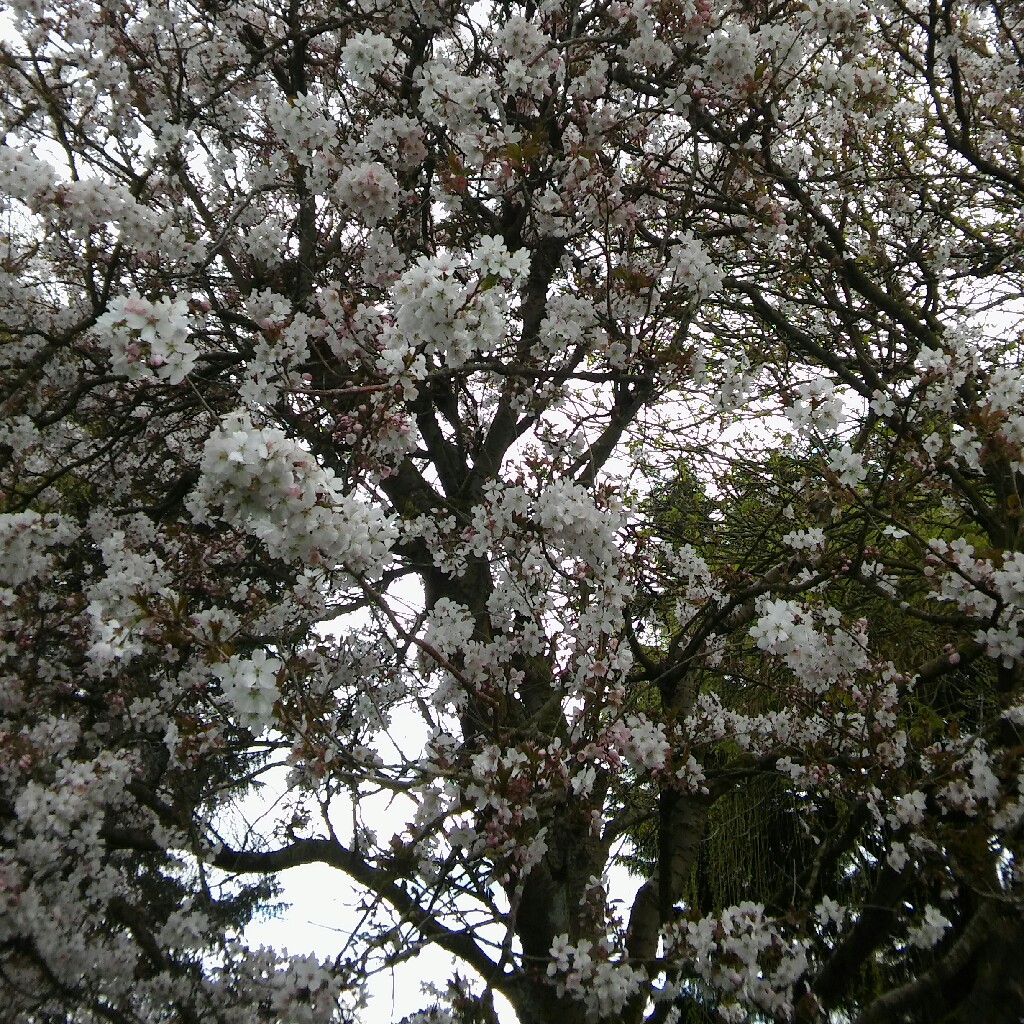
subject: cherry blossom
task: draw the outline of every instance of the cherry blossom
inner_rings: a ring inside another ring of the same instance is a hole
[[[1012,6],[835,0],[764,6],[706,0],[510,3],[110,3],[13,1],[1,47],[0,281],[0,982],[12,1020],[353,1022],[384,1017],[373,984],[430,946],[454,966],[410,1020],[491,1021],[498,995],[523,1024],[685,1020],[914,1021],[1021,1003],[1012,952],[1021,946],[1024,684],[1024,371],[1020,354],[1021,16]],[[279,875],[316,863],[354,890],[352,918],[326,922],[331,947],[315,956],[257,946],[246,927],[275,901]]]

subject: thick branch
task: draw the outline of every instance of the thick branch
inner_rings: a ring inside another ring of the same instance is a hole
[[[886,864],[881,869],[874,889],[865,901],[863,910],[855,925],[835,950],[813,984],[812,990],[820,1005],[827,1007],[834,1005],[855,979],[859,968],[888,933],[897,904],[911,883],[911,872],[898,873]]]
[[[882,995],[867,1007],[855,1020],[854,1024],[880,1024],[897,1019],[900,1011],[933,997],[943,983],[951,979],[966,967],[972,957],[991,932],[996,921],[996,905],[990,902],[980,908],[948,951],[930,970],[909,982]]]
[[[289,868],[316,863],[326,864],[336,868],[383,899],[414,924],[424,937],[459,957],[500,990],[502,986],[496,965],[481,949],[469,933],[451,930],[425,910],[413,896],[399,885],[391,873],[370,865],[360,856],[333,839],[304,839],[273,851],[261,852],[234,851],[224,848],[211,861],[216,868],[235,873],[275,873]]]

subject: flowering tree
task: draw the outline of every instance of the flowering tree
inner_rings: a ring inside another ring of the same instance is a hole
[[[499,992],[524,1024],[693,1020],[957,1020],[1017,1020],[1024,996],[1006,958],[1021,947],[1024,666],[1024,416],[1018,322],[1023,260],[1022,13],[1016,4],[928,0],[393,2],[14,2],[0,57],[3,79],[2,419],[0,423],[0,773],[0,1018],[36,1022],[322,1021],[355,1019],[366,979],[433,945],[473,976],[421,1020],[485,1020]],[[283,869],[328,864],[366,894],[361,912],[329,961],[246,947],[240,931]],[[255,782],[285,769],[287,798],[255,827],[241,828],[234,808]],[[608,871],[618,860],[644,874],[632,903],[617,902]],[[380,830],[384,805],[404,823]]]

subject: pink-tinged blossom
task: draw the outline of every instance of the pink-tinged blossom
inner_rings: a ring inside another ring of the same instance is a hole
[[[277,658],[269,656],[265,651],[258,650],[246,659],[234,654],[225,662],[214,666],[213,671],[219,682],[230,711],[240,724],[259,735],[273,725],[273,705],[279,696],[278,679],[283,663]]]
[[[171,384],[180,384],[195,367],[199,354],[190,340],[191,331],[187,303],[181,299],[160,299],[155,302],[145,299],[135,292],[111,302],[106,313],[97,321],[95,330],[102,344],[110,350],[113,371],[136,380],[154,376]]]
[[[693,996],[724,1020],[873,1016],[981,923],[963,892],[1019,904],[1024,876],[1010,856],[1024,816],[1024,557],[1018,553],[1024,442],[1018,296],[1020,61],[1012,12],[950,0],[938,22],[881,0],[816,0],[767,8],[712,0],[441,4],[96,3],[13,0],[4,33],[0,221],[0,974],[11,1019],[335,1023],[359,1020],[367,983],[440,944],[460,979],[411,1022],[467,1017],[501,991],[521,1018],[613,1022]],[[359,909],[326,960],[261,948],[252,920],[280,867],[317,863],[356,888]],[[864,947],[865,898],[892,885],[899,890]],[[743,875],[740,895],[712,876],[724,841]],[[887,966],[876,1003],[855,985],[877,958]],[[634,896],[618,880],[623,862],[647,877]]]
[[[848,443],[829,452],[829,469],[836,474],[840,482],[847,487],[854,487],[863,481],[866,477],[867,473],[862,455],[853,451]]]
[[[202,522],[210,515],[211,506],[220,506],[223,516],[261,541],[274,556],[299,559],[309,564],[375,574],[385,566],[394,537],[393,527],[377,510],[343,493],[332,470],[319,467],[313,457],[278,429],[256,427],[245,413],[230,414],[207,440],[203,455],[201,484],[191,499],[193,515]]]

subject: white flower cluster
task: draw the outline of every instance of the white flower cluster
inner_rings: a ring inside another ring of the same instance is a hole
[[[975,637],[978,642],[983,644],[988,656],[1001,662],[1007,669],[1024,658],[1024,637],[1020,630],[1020,619],[1018,615],[1015,622],[1001,627],[991,627],[986,630],[979,630]]]
[[[569,294],[556,294],[548,297],[544,319],[540,326],[537,340],[532,349],[533,356],[538,359],[554,359],[575,348],[590,341],[595,349],[608,349],[608,340],[596,316],[593,304],[577,296]]]
[[[932,554],[928,557],[924,575],[937,578],[938,587],[933,585],[932,594],[937,600],[955,603],[962,612],[988,618],[996,609],[996,601],[985,592],[994,581],[992,561],[975,557],[975,547],[962,537],[950,542],[940,539],[932,539],[927,543]],[[1012,594],[1018,569],[1015,558],[1007,570],[1002,582]]]
[[[449,656],[460,650],[464,650],[471,640],[474,630],[474,623],[468,609],[446,597],[442,597],[434,605],[427,616],[427,629],[425,641],[443,655]]]
[[[981,456],[983,451],[983,446],[974,430],[970,428],[955,429],[949,438],[950,447],[964,465],[973,470],[978,471],[982,470]]]
[[[25,511],[17,513],[0,513],[0,583],[7,587],[16,587],[47,572],[52,562],[47,552],[50,548],[73,540],[76,532],[73,524],[52,513],[43,514],[33,511]],[[4,591],[0,589],[0,604],[4,603]]]
[[[712,84],[717,93],[730,93],[738,90],[753,76],[759,44],[758,34],[750,31],[746,24],[737,21],[722,27],[710,36],[705,54],[701,77]]]
[[[670,257],[665,269],[670,276],[670,286],[683,288],[693,297],[694,301],[700,301],[721,289],[722,279],[721,272],[713,262],[705,248],[692,234],[687,233],[673,240]]]
[[[841,930],[849,915],[849,908],[843,906],[829,896],[825,896],[815,908],[815,913],[818,923],[823,929],[833,927]]]
[[[558,479],[549,482],[536,497],[535,513],[537,521],[551,541],[568,555],[579,559],[606,574],[621,558],[615,530],[622,520],[621,515],[597,507],[592,494],[585,488],[568,480]]]
[[[799,384],[792,402],[786,406],[786,415],[801,434],[813,431],[825,436],[834,434],[844,419],[843,402],[842,397],[832,382],[826,378],[821,377]]]
[[[816,692],[823,692],[836,680],[849,677],[868,668],[866,623],[859,621],[852,632],[841,628],[834,622],[836,615],[827,608],[819,613],[826,625],[832,625],[831,634],[815,629],[813,612],[794,601],[764,597],[758,601],[758,617],[748,632],[761,650],[781,657],[803,685]]]
[[[401,195],[401,189],[395,176],[380,162],[366,162],[346,169],[339,175],[334,187],[334,194],[338,200],[371,227],[394,213]]]
[[[504,280],[509,278],[515,286],[525,282],[529,271],[530,262],[529,251],[525,248],[520,248],[514,254],[509,251],[502,236],[483,235],[478,241],[470,265],[471,269],[475,270],[483,277],[496,277]]]
[[[490,743],[471,758],[471,776],[473,781],[463,785],[460,800],[468,800],[479,810],[489,808],[495,813],[488,818],[488,840],[492,846],[501,846],[523,858],[528,852],[521,844],[522,834],[513,835],[524,822],[537,821],[538,807],[552,790],[562,788],[567,782],[566,752],[559,739],[554,739],[548,748],[529,746],[526,751],[517,747],[503,748]],[[546,829],[532,837],[543,844]]]
[[[364,88],[371,88],[376,78],[391,68],[398,56],[397,48],[390,38],[368,31],[363,31],[352,36],[345,44],[341,52],[341,57],[346,66],[350,81]]]
[[[367,233],[360,268],[369,283],[382,287],[391,285],[398,279],[405,265],[404,258],[393,237],[386,229],[377,227]]]
[[[923,345],[917,356],[918,376],[928,385],[921,400],[923,407],[945,414],[950,414],[957,400],[957,392],[979,368],[980,358],[978,347],[962,333],[951,331],[945,336],[946,348],[931,348]]]
[[[417,71],[417,84],[421,87],[420,106],[425,117],[451,131],[467,130],[478,126],[480,108],[486,104],[488,98],[496,89],[496,83],[482,76],[471,77],[460,74],[442,60],[433,60],[421,66]]]
[[[90,525],[105,566],[105,572],[87,588],[89,602],[87,609],[91,619],[94,642],[89,648],[90,672],[101,674],[115,663],[126,661],[141,651],[140,639],[135,634],[135,626],[145,618],[141,599],[171,595],[171,576],[155,551],[145,549],[152,538],[152,524],[142,516],[135,517],[131,537],[123,530],[110,528],[108,516],[96,512]]]
[[[521,16],[515,14],[496,32],[495,43],[505,54],[501,69],[507,95],[522,93],[539,97],[546,94],[550,88],[549,81],[553,74],[563,73],[563,59],[556,50],[545,51],[547,40],[537,26]]]
[[[290,1024],[331,1024],[339,1019],[338,1009],[345,987],[345,978],[329,959],[320,963],[313,954],[289,956],[287,951],[278,952],[269,948],[249,949],[236,942],[226,945],[232,961],[221,971],[214,971],[214,986],[222,973],[226,990],[241,990],[249,1007],[224,1019],[239,1024],[256,1019],[261,1013],[276,1021],[286,1021]],[[226,993],[220,997],[230,1004],[231,996]]]
[[[979,619],[989,619],[999,609],[998,622],[976,631],[975,640],[984,646],[988,657],[1000,660],[1007,668],[1024,657],[1024,556],[1016,552],[1004,552],[1001,568],[997,568],[991,559],[977,557],[973,546],[962,537],[951,542],[939,539],[929,541],[930,552],[924,574],[933,578],[932,595],[939,600],[955,603],[960,610]]]
[[[691,361],[691,369],[695,385],[701,388],[708,387],[712,388],[709,397],[711,406],[717,413],[729,413],[743,404],[746,400],[754,380],[746,357],[742,354],[738,357],[731,354],[722,359],[716,358],[709,366],[707,350],[698,349]]]
[[[671,747],[666,737],[663,724],[659,722],[652,722],[643,714],[638,715],[630,714],[625,720],[617,723],[609,730],[610,739],[622,757],[638,771],[655,771],[665,768],[671,752]]]
[[[494,43],[510,57],[528,63],[540,56],[547,44],[544,34],[534,23],[519,15],[514,15],[507,20],[495,34]]]
[[[718,991],[745,1007],[766,1012],[775,1019],[787,1019],[792,1012],[792,988],[809,967],[804,943],[786,940],[777,921],[765,915],[763,905],[744,902],[721,913],[677,926],[668,938],[677,952],[687,956],[702,979]]]
[[[937,799],[949,810],[973,816],[977,815],[981,806],[986,805],[991,808],[998,805],[1002,789],[998,778],[993,769],[992,756],[981,739],[976,739],[963,757],[956,762],[955,768],[964,774],[949,783],[937,792]]]
[[[1018,418],[1024,405],[1024,378],[1019,367],[1001,365],[993,368],[988,375],[984,393],[985,406],[994,412],[1008,413]]]
[[[887,862],[892,869],[897,872],[902,872],[906,866],[911,860],[911,856],[907,849],[906,843],[898,842],[893,842],[888,853],[886,858]]]
[[[672,63],[674,56],[673,48],[667,43],[655,37],[652,31],[642,32],[632,39],[622,52],[622,60],[631,64],[654,70],[662,68]],[[646,9],[647,5],[636,4],[633,9],[638,11]]]
[[[310,454],[279,429],[255,426],[243,410],[227,415],[205,444],[199,485],[189,500],[190,510],[198,522],[207,521],[211,505],[221,506],[225,520],[260,539],[273,557],[375,575],[387,565],[396,534],[393,524],[379,511],[342,492],[340,483],[331,470],[319,466]]]
[[[888,418],[896,415],[897,409],[896,402],[890,394],[879,389],[875,389],[872,394],[872,398],[869,404],[871,411],[881,418]]]
[[[125,802],[130,772],[125,762],[109,752],[102,751],[91,762],[74,762],[69,758],[56,768],[51,783],[47,785],[29,779],[14,800],[14,813],[21,827],[30,829],[37,837],[37,853],[48,859],[57,860],[71,850],[81,855],[93,852],[90,848],[97,843],[103,819],[97,812],[106,808],[117,807]],[[61,840],[55,847],[51,839]]]
[[[707,563],[691,544],[684,544],[677,547],[660,546],[660,553],[664,558],[667,570],[671,576],[676,594],[674,613],[678,622],[685,623],[702,608],[708,604],[716,604],[722,600],[723,596]]]
[[[697,794],[708,795],[709,791],[706,785],[707,778],[702,766],[692,754],[688,754],[686,760],[675,772],[675,778],[683,791]]]
[[[399,279],[391,291],[395,311],[382,339],[384,346],[378,357],[377,370],[405,386],[407,399],[416,396],[416,383],[428,375],[428,356],[450,369],[460,367],[477,352],[499,343],[505,334],[504,310],[509,299],[503,286],[485,288],[464,284],[465,269],[446,257],[420,257]],[[513,283],[528,269],[525,256],[509,254],[500,238],[488,238],[474,262],[477,269],[493,274],[506,273]]]
[[[630,998],[638,993],[647,979],[645,972],[628,964],[609,960],[609,950],[600,942],[596,948],[591,940],[581,939],[576,945],[570,944],[567,933],[555,937],[549,952],[552,959],[547,968],[547,976],[553,980],[559,996],[568,994],[586,1005],[588,1021],[613,1018],[620,1013]]]
[[[863,456],[853,451],[850,444],[846,443],[839,448],[830,450],[828,468],[837,475],[840,483],[847,487],[853,488],[863,481],[867,475]]]
[[[109,182],[98,176],[84,177],[78,180],[60,181],[54,168],[29,150],[0,144],[0,176],[3,180],[5,194],[18,199],[39,216],[52,221],[80,236],[87,237],[94,233],[99,225],[109,225],[120,237],[121,242],[137,253],[159,253],[163,260],[195,256],[183,232],[175,226],[167,212],[141,203],[126,186]]]
[[[886,816],[887,821],[892,828],[897,829],[907,826],[915,826],[923,822],[926,811],[926,795],[918,789],[909,793],[896,797],[892,804],[892,808]]]
[[[1024,389],[1024,379],[1020,367],[1001,363],[986,369],[982,366],[982,355],[986,347],[968,329],[949,330],[944,336],[942,348],[924,348],[918,353],[919,375],[925,387],[919,404],[921,408],[933,410],[948,417],[959,400],[959,389],[968,381],[980,393],[981,415],[972,426],[956,423],[948,440],[950,452],[975,472],[981,469],[985,458],[995,452],[1005,453],[1014,472],[1024,471],[1024,406],[1021,399]],[[926,441],[926,450],[934,460],[944,451],[945,432],[935,433]],[[990,445],[989,439],[995,442],[994,450]]]
[[[33,206],[57,186],[57,176],[54,167],[45,161],[41,160],[30,150],[5,144],[0,147],[0,172],[3,176],[7,196],[18,199],[27,206]]]
[[[277,682],[283,664],[278,658],[269,656],[262,650],[256,650],[248,659],[233,654],[227,661],[214,666],[213,672],[220,682],[223,694],[231,707],[238,722],[258,735],[273,725],[273,705],[280,695]]]
[[[485,501],[472,509],[471,526],[463,530],[454,560],[457,565],[469,558],[516,551],[542,579],[546,572],[544,556],[535,545],[539,533],[545,554],[557,553],[564,558],[577,559],[600,572],[601,577],[610,578],[623,559],[617,533],[626,523],[622,509],[600,507],[586,488],[567,480],[555,478],[532,490],[517,484],[489,483],[485,488]]]
[[[682,731],[692,743],[710,743],[727,738],[738,744],[745,751],[766,752],[781,744],[796,742],[798,720],[789,709],[783,709],[767,714],[749,715],[725,707],[716,694],[701,694],[697,699],[693,711],[682,723]]]
[[[925,908],[922,921],[908,930],[907,940],[910,945],[925,949],[932,948],[940,941],[946,930],[952,926],[950,921],[936,908],[930,905]]]
[[[189,340],[191,331],[187,303],[183,300],[160,299],[152,301],[133,292],[112,301],[107,311],[99,318],[94,329],[102,342],[110,351],[113,371],[134,380],[160,379],[178,385],[192,371],[198,358],[198,352]]]
[[[270,127],[289,154],[289,158],[309,166],[314,165],[316,151],[330,149],[334,142],[335,124],[313,92],[305,91],[289,97],[272,95],[267,99],[264,113]]]
[[[824,529],[819,528],[793,530],[782,537],[782,543],[796,551],[820,552],[824,549],[825,541]]]

